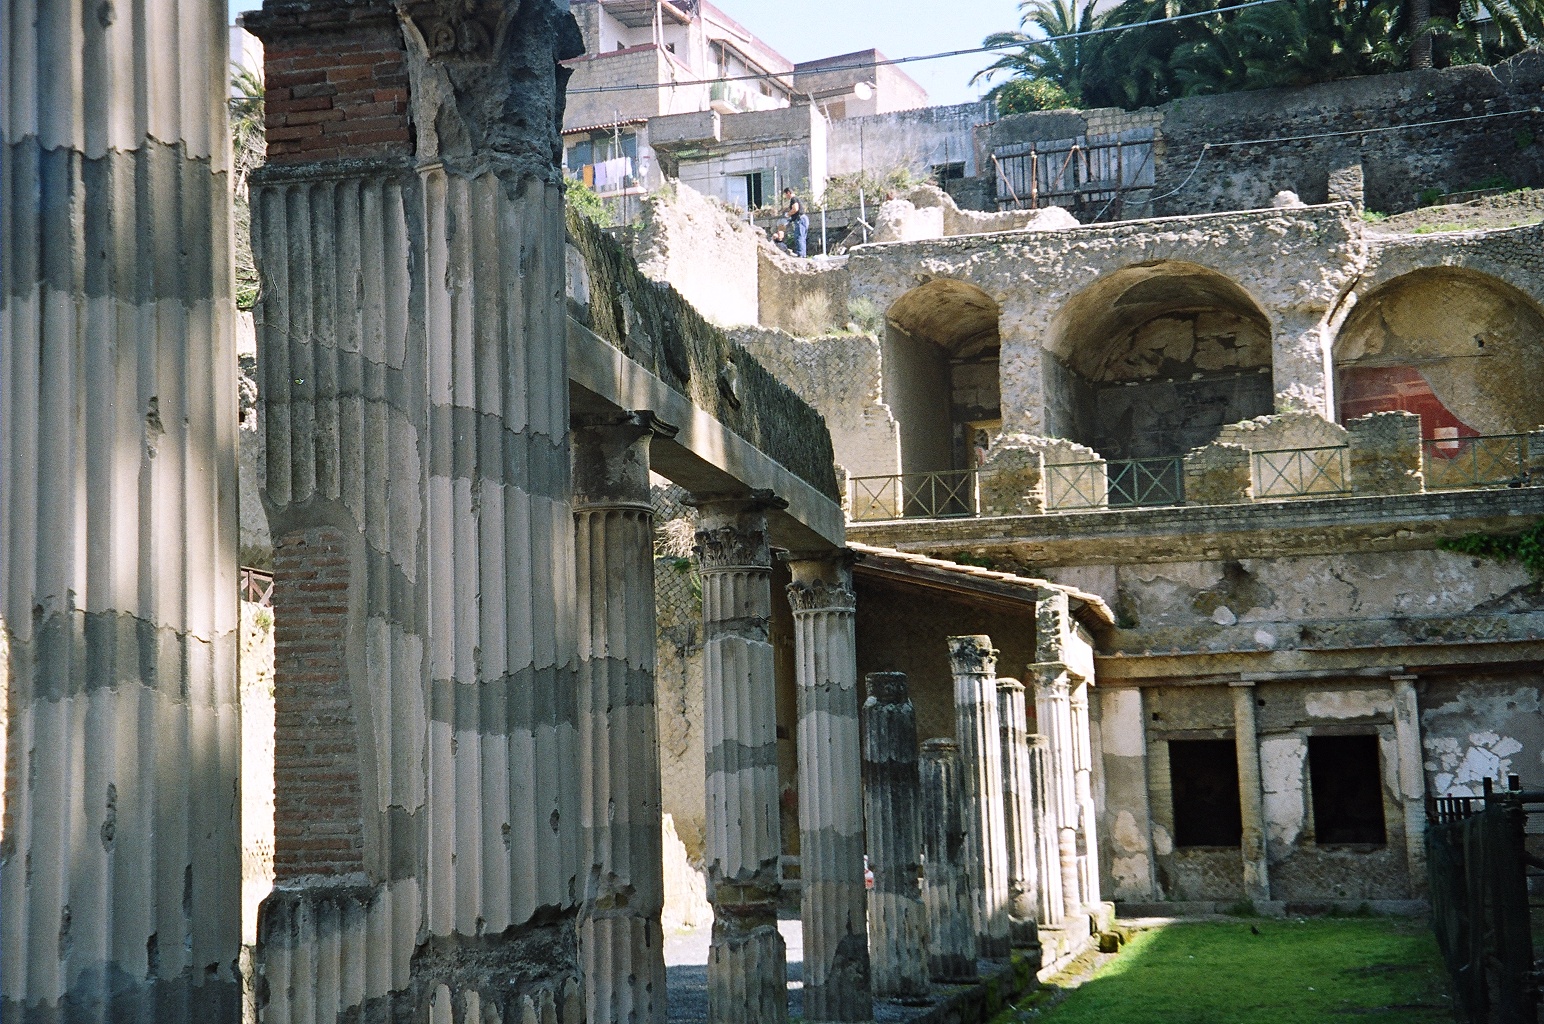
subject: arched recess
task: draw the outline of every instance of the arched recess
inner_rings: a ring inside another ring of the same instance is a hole
[[[1136,458],[1179,454],[1214,440],[1222,425],[1273,412],[1271,329],[1267,316],[1241,287],[1217,271],[1177,260],[1128,267],[1104,276],[1075,295],[1054,319],[1044,365],[1047,432],[1088,445],[1108,458]]]
[[[1519,289],[1488,275],[1459,267],[1422,268],[1395,278],[1364,295],[1344,321],[1333,348],[1337,379],[1338,414],[1342,422],[1377,411],[1404,410],[1420,414],[1424,439],[1503,434],[1529,430],[1544,422],[1544,309]]]
[[[994,435],[1001,421],[999,377],[999,306],[986,292],[965,282],[938,278],[905,292],[889,309],[883,356],[885,398],[899,424],[902,472],[935,472],[968,468],[976,463],[979,434]]]

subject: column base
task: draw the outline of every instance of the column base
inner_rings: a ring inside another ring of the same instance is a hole
[[[786,962],[786,945],[773,920],[750,925],[735,923],[726,924],[720,914],[713,927],[707,972],[708,1018],[712,1024],[740,1024],[745,1021],[763,1024],[786,1024],[788,1013]]]

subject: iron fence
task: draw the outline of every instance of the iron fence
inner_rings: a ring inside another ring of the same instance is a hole
[[[272,608],[274,582],[272,573],[265,570],[248,567],[241,567],[239,596],[240,600],[257,604],[266,608]]]
[[[1102,460],[1045,466],[1047,508],[1062,511],[1084,509],[1154,507],[1183,504],[1183,457],[1171,457],[1124,460]]]
[[[1315,448],[1256,451],[1252,453],[1253,461],[1254,494],[1256,498],[1278,498],[1337,495],[1350,492],[1350,478],[1346,445]]]
[[[1519,486],[1528,482],[1528,434],[1507,434],[1453,438],[1442,438],[1423,441],[1422,466],[1427,490],[1437,490],[1482,487]]]
[[[975,516],[979,514],[979,478],[976,470],[951,471],[850,478],[851,517],[853,521],[869,521],[908,518],[942,518]]]
[[[1470,1024],[1539,1024],[1541,967],[1536,944],[1544,917],[1544,830],[1538,827],[1544,816],[1544,792],[1522,792],[1517,777],[1512,775],[1507,793],[1496,793],[1487,778],[1484,797],[1428,798],[1426,845],[1433,928],[1452,980],[1458,1007]]]

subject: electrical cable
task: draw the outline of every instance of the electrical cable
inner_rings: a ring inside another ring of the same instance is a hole
[[[814,70],[821,74],[878,68],[969,55],[996,52],[1031,44],[1050,43],[1085,38],[1143,27],[1167,24],[1226,13],[1281,2],[1285,0],[1249,0],[1240,3],[1205,11],[1193,12],[1125,25],[1111,26],[1047,37],[1017,39],[992,46],[984,46],[927,54],[822,67]],[[659,83],[637,83],[639,84],[597,86],[567,90],[567,95],[662,89]],[[697,83],[682,83],[687,85],[747,81],[772,81],[784,78],[788,73],[765,72],[703,80]]]

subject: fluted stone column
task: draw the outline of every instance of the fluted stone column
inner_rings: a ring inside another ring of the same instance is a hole
[[[1394,719],[1398,759],[1398,783],[1404,813],[1407,862],[1412,897],[1423,897],[1429,889],[1424,838],[1426,825],[1425,785],[1416,676],[1397,675],[1390,678],[1394,700]]]
[[[1231,683],[1234,709],[1236,750],[1242,823],[1241,848],[1245,896],[1252,901],[1261,902],[1270,900],[1262,783],[1256,722],[1254,683],[1245,681]]]
[[[0,492],[0,633],[8,632],[4,810],[0,863],[0,1018],[9,1024],[86,1020],[234,1022],[240,1014],[240,730],[238,688],[236,361],[233,346],[225,4],[190,0],[0,0]]]
[[[873,997],[909,1001],[925,999],[928,993],[928,922],[920,878],[922,863],[922,817],[916,722],[904,673],[882,672],[866,675],[868,697],[863,708],[863,775],[867,846],[874,887],[869,893],[869,930]]]
[[[1092,750],[1089,705],[1089,681],[1083,678],[1071,689],[1070,702],[1073,748],[1073,770],[1075,787],[1078,871],[1080,900],[1085,908],[1095,908],[1102,901],[1099,876],[1096,810],[1092,793]]]
[[[1052,783],[1053,776],[1048,738],[1038,732],[1027,737],[1031,775],[1032,817],[1036,841],[1038,893],[1038,922],[1044,926],[1058,926],[1065,917],[1065,906],[1062,895],[1062,878],[1059,852],[1060,832]]]
[[[787,594],[793,610],[798,711],[797,742],[798,755],[804,1018],[810,1022],[865,1021],[873,1019],[864,870],[864,833],[859,712],[854,625],[855,600],[851,576],[852,554],[844,550],[787,557],[793,578]]]
[[[637,415],[577,421],[573,435],[578,611],[581,822],[587,878],[579,925],[580,957],[590,1024],[662,1024],[667,1019],[665,970],[660,917],[663,905],[662,822],[655,688],[656,623],[654,590],[653,519],[649,479],[649,445],[655,433],[675,433],[643,412]]]
[[[779,501],[764,493],[746,497],[701,497],[695,502],[700,512],[697,537],[704,621],[704,716],[706,771],[706,856],[714,921],[708,965],[709,1021],[726,1024],[753,1021],[780,1024],[787,1019],[786,946],[777,929],[780,843],[773,652],[769,637],[771,610],[771,564],[765,513]]]
[[[956,731],[961,763],[961,805],[968,835],[967,860],[973,894],[973,918],[979,956],[993,960],[1009,957],[1008,880],[1007,847],[1003,809],[1002,760],[995,673],[996,655],[988,636],[974,635],[948,638],[954,684]]]
[[[999,719],[1002,751],[1005,828],[1008,856],[1009,924],[1011,945],[1021,948],[1038,948],[1038,866],[1024,684],[1013,678],[1000,678],[997,683]]]
[[[1070,697],[1071,679],[1064,665],[1052,662],[1034,665],[1037,681],[1037,721],[1046,741],[1046,786],[1049,798],[1048,816],[1054,821],[1063,915],[1075,916],[1083,912],[1078,874],[1076,824],[1078,813],[1075,773],[1073,765],[1071,705]]]
[[[923,743],[920,758],[924,868],[923,898],[927,913],[929,937],[927,960],[929,977],[936,982],[969,982],[977,979],[977,945],[967,850],[969,839],[962,809],[959,749],[953,740],[934,738]]]

